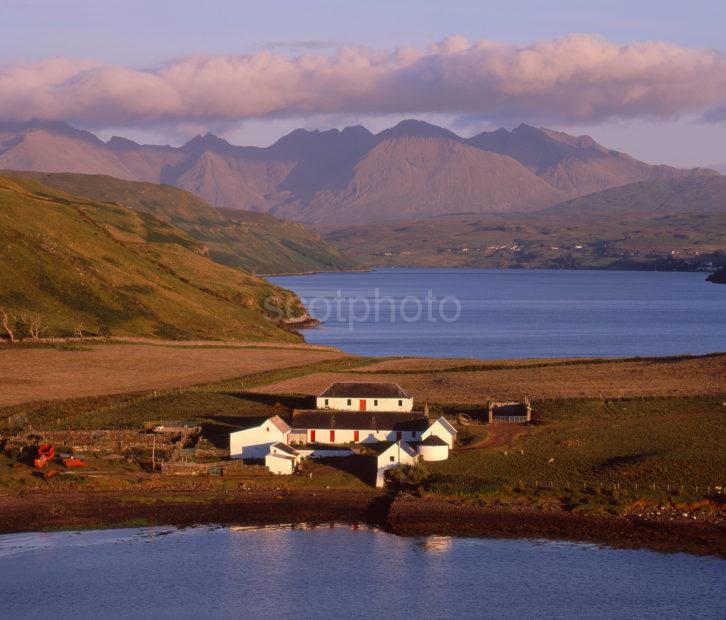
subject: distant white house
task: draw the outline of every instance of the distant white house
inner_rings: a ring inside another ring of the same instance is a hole
[[[372,447],[377,452],[376,461],[376,487],[383,487],[385,483],[385,472],[390,469],[403,465],[412,465],[416,463],[418,459],[417,449],[406,442],[402,441],[398,441],[393,443],[381,442]]]
[[[316,404],[317,409],[325,410],[330,409],[342,411],[375,412],[410,412],[413,408],[413,398],[400,385],[393,383],[359,382],[338,382],[331,385],[317,397]]]
[[[276,474],[284,474],[288,475],[294,473],[296,467],[300,458],[300,454],[293,448],[282,442],[278,442],[271,445],[269,453],[265,457],[265,464],[271,473]]]
[[[288,437],[291,427],[278,416],[273,416],[257,426],[234,432],[230,434],[230,458],[235,459],[263,459],[270,453],[272,445],[277,443],[288,444]]]

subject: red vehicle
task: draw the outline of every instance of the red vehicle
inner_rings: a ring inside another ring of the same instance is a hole
[[[67,468],[78,467],[84,467],[86,464],[84,458],[71,456],[63,459],[63,463]]]
[[[47,444],[42,444],[38,449],[38,455],[34,462],[35,468],[38,469],[43,469],[48,461],[52,460],[55,455],[55,449],[53,445]]]

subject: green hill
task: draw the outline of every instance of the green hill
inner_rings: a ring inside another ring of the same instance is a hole
[[[30,316],[39,316],[46,328],[44,335],[70,336],[79,325],[86,334],[136,335],[169,338],[230,339],[294,341],[300,338],[274,322],[277,317],[276,307],[289,306],[297,317],[305,312],[294,294],[238,269],[219,265],[207,257],[205,246],[184,231],[145,212],[137,212],[119,205],[91,201],[52,189],[30,180],[0,177],[0,306],[13,316],[18,336]]]
[[[2,173],[7,176],[33,179],[49,187],[97,201],[118,203],[140,212],[147,212],[186,231],[190,236],[206,245],[213,260],[221,264],[243,268],[257,273],[274,274],[349,270],[356,267],[356,263],[325,241],[316,233],[297,223],[278,219],[270,215],[246,211],[215,209],[203,200],[186,191],[167,185],[127,181],[104,175],[7,171]]]

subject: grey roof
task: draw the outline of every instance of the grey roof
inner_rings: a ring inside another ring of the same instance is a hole
[[[330,385],[325,391],[320,394],[320,397],[341,398],[389,398],[410,399],[411,397],[401,386],[395,383],[361,382],[338,382]]]
[[[442,439],[434,435],[431,435],[419,443],[420,445],[429,446],[448,446],[448,443]]]
[[[281,442],[277,442],[272,446],[287,454],[294,456],[298,455],[297,450]]]
[[[299,410],[294,413],[292,425],[296,429],[318,429],[323,428],[353,430],[368,430],[423,431],[429,427],[429,421],[425,414],[420,412],[410,412],[406,413],[396,412],[332,412],[321,410]]]
[[[273,416],[274,417],[269,418],[269,422],[271,423],[282,432],[285,433],[289,432],[291,429],[289,425],[277,415]]]

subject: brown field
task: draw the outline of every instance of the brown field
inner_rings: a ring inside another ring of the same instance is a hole
[[[403,357],[386,359],[371,364],[356,370],[355,372],[367,373],[372,372],[404,372],[443,371],[451,369],[469,369],[474,370],[507,367],[529,366],[542,364],[565,363],[569,364],[590,361],[598,358],[530,358],[510,360],[486,360],[459,358],[407,358]]]
[[[336,350],[302,346],[270,348],[269,342],[265,348],[234,346],[161,346],[157,344],[86,344],[72,348],[0,347],[0,407],[34,401],[62,399],[181,387],[224,380],[258,372],[308,364],[345,357],[344,353]]]
[[[559,398],[614,398],[646,396],[680,396],[721,394],[726,392],[726,355],[638,360],[588,361],[533,361],[528,365],[522,361],[506,369],[488,368],[483,364],[479,370],[453,369],[448,372],[429,367],[422,371],[421,360],[401,360],[389,361],[360,368],[356,372],[334,373],[315,373],[255,388],[260,392],[286,394],[317,394],[334,381],[397,381],[420,402],[424,400],[434,403],[482,404],[491,399],[519,398],[527,396],[537,400]],[[380,372],[381,368],[393,364],[392,372]],[[412,371],[405,372],[407,363],[413,362]],[[376,368],[376,373],[365,373]],[[509,362],[497,362],[502,366]]]

